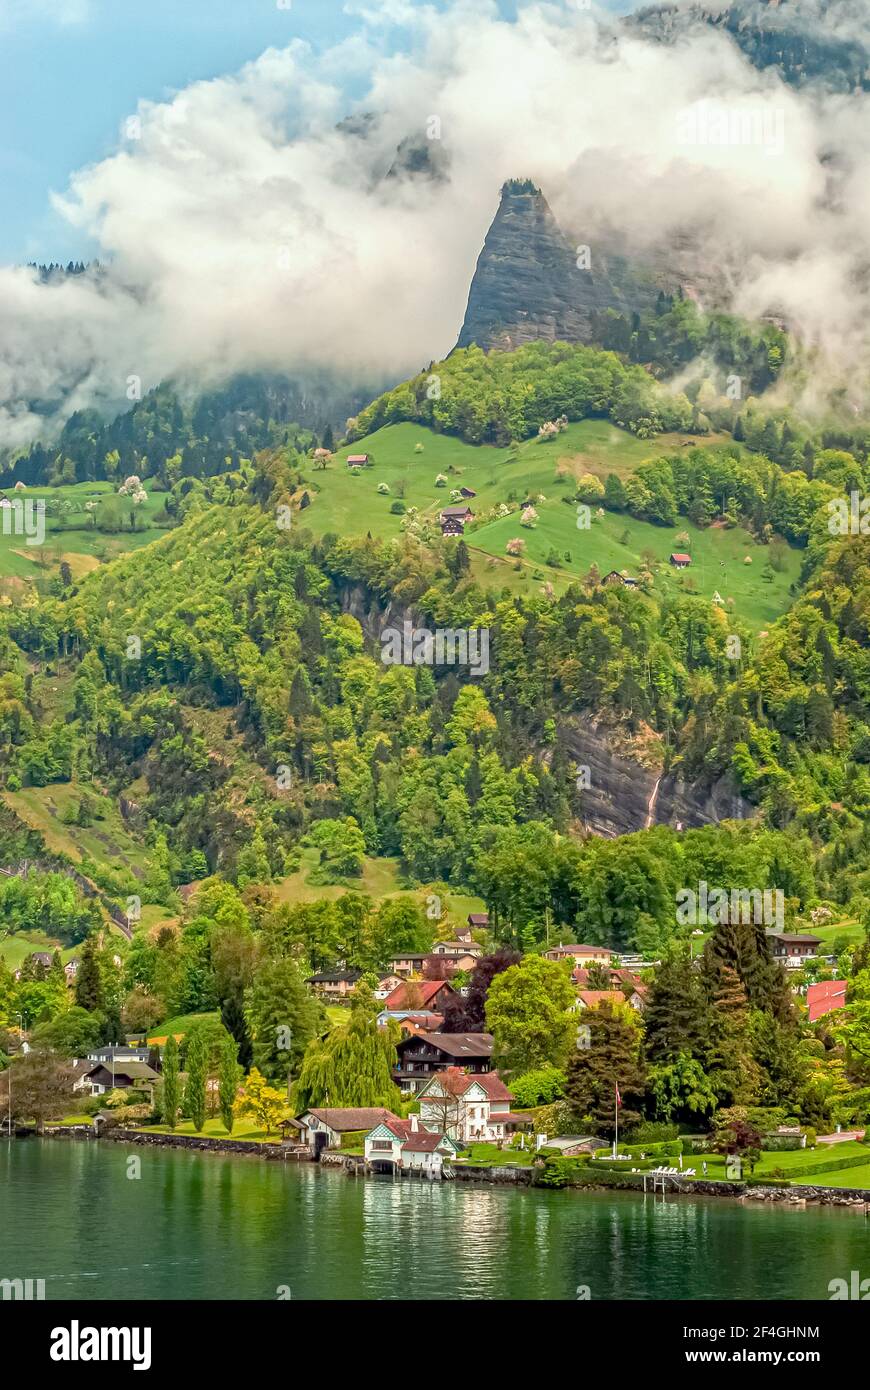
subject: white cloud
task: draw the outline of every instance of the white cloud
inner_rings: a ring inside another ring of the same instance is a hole
[[[742,310],[761,313],[775,302],[835,361],[853,363],[866,350],[867,292],[858,273],[870,257],[870,127],[867,97],[825,99],[798,94],[752,69],[725,38],[710,31],[674,47],[653,46],[634,36],[602,37],[590,17],[552,4],[526,4],[516,25],[499,21],[492,7],[458,0],[445,12],[419,7],[404,52],[390,52],[372,28],[317,58],[303,43],[267,52],[236,74],[195,84],[164,103],[141,105],[141,138],[121,138],[116,154],[77,173],[57,204],[69,221],[96,239],[107,272],[99,279],[40,286],[26,270],[0,269],[0,442],[23,443],[37,428],[30,403],[54,401],[60,418],[81,405],[122,402],[127,375],[140,375],[145,389],[170,375],[201,381],[242,369],[294,370],[327,367],[368,382],[401,378],[449,350],[458,334],[471,275],[504,178],[529,175],[540,182],[562,221],[594,247],[606,227],[665,258],[687,238],[697,261],[729,277]],[[713,102],[782,134],[782,146],[687,144],[681,117],[698,101]],[[448,182],[384,178],[400,142],[409,136],[425,142],[428,117],[439,115]],[[348,114],[342,88],[349,74],[368,83],[357,112],[375,112],[364,136],[338,124]],[[834,185],[836,210],[825,203]]]

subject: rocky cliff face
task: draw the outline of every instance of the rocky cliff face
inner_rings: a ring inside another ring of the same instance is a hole
[[[591,341],[591,322],[594,311],[647,307],[628,300],[597,253],[588,269],[578,265],[578,249],[560,228],[542,192],[529,181],[514,180],[504,185],[500,205],[485,240],[471,284],[467,308],[457,345],[463,348],[474,342],[486,349],[494,347],[509,349],[540,339],[586,342]],[[650,288],[646,296],[651,304],[658,290]]]
[[[528,180],[513,180],[503,186],[500,204],[479,256],[457,345],[463,348],[475,343],[487,350],[494,347],[509,350],[538,339],[587,343],[593,340],[592,315],[610,308],[628,314],[652,309],[660,290],[673,293],[685,278],[662,264],[643,264],[614,250],[610,239],[597,238],[595,248],[588,248],[560,228],[541,190]]]
[[[729,0],[688,0],[681,4],[671,2],[648,6],[627,17],[624,24],[642,31],[646,37],[671,44],[680,40],[690,28],[706,24],[728,34],[756,69],[775,69],[782,79],[797,88],[811,83],[844,93],[870,89],[870,45],[867,33],[866,0]]]
[[[560,731],[567,750],[578,766],[588,768],[589,787],[582,792],[584,824],[591,833],[611,838],[660,824],[689,829],[729,819],[747,819],[755,814],[755,808],[740,795],[729,777],[706,785],[690,783],[673,774],[663,774],[661,767],[648,767],[616,750],[608,731],[594,721],[579,724],[567,720]]]
[[[648,767],[616,748],[610,732],[594,720],[568,718],[560,726],[560,734],[571,758],[581,767],[589,768],[589,788],[582,792],[584,825],[589,832],[609,839],[660,824],[689,829],[729,819],[748,819],[757,813],[754,807],[741,796],[729,777],[706,785],[690,783],[673,774],[663,775],[661,767]],[[359,621],[367,638],[379,647],[383,628],[420,620],[411,608],[388,605],[384,608],[359,585],[346,588],[342,595],[342,607]]]

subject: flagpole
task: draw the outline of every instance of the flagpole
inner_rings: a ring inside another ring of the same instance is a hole
[[[619,1106],[618,1095],[618,1083],[615,1082],[615,1095],[614,1099],[615,1115],[615,1132],[613,1152],[613,1158],[617,1158],[618,1148],[618,1110]]]

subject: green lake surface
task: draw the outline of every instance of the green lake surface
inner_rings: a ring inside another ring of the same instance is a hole
[[[572,1300],[586,1287],[592,1300],[829,1299],[828,1283],[855,1270],[870,1278],[870,1223],[859,1209],[796,1208],[778,1204],[596,1192],[529,1190],[473,1184],[354,1178],[309,1164],[283,1163],[107,1143],[29,1139],[0,1142],[0,1278],[45,1279],[46,1299],[275,1300],[282,1288],[299,1300],[451,1299]]]

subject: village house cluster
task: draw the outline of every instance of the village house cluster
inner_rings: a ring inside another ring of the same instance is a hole
[[[319,1161],[327,1151],[346,1151],[351,1139],[355,1158],[370,1172],[444,1178],[467,1145],[513,1143],[531,1150],[546,1142],[566,1154],[581,1153],[601,1142],[590,1135],[560,1139],[532,1133],[533,1117],[514,1106],[514,1097],[494,1064],[494,1037],[489,1032],[452,1032],[444,1026],[449,1007],[469,991],[465,982],[483,955],[489,920],[487,912],[472,912],[464,923],[424,952],[400,951],[388,961],[373,993],[379,1005],[378,1026],[396,1023],[400,1034],[392,1077],[402,1098],[414,1108],[405,1118],[384,1107],[314,1107],[281,1121],[282,1140],[299,1155]],[[657,963],[594,944],[558,942],[541,952],[547,961],[568,964],[574,989],[578,1047],[583,1047],[584,1014],[604,1003],[626,1005],[643,1014],[648,990],[641,973]],[[69,1063],[72,1094],[99,1098],[122,1090],[152,1097],[161,1071],[161,1049],[145,1039],[98,1047]],[[820,952],[821,938],[811,933],[766,929],[772,956],[788,971],[798,970]],[[309,975],[308,988],[325,1002],[348,1004],[363,976],[339,962],[334,969]],[[846,1005],[846,981],[831,978],[802,987],[810,1023]],[[68,985],[73,985],[81,963],[75,955],[63,966]],[[30,960],[46,972],[55,962],[48,952],[34,952]],[[112,1120],[104,1110],[95,1116],[95,1129]]]

